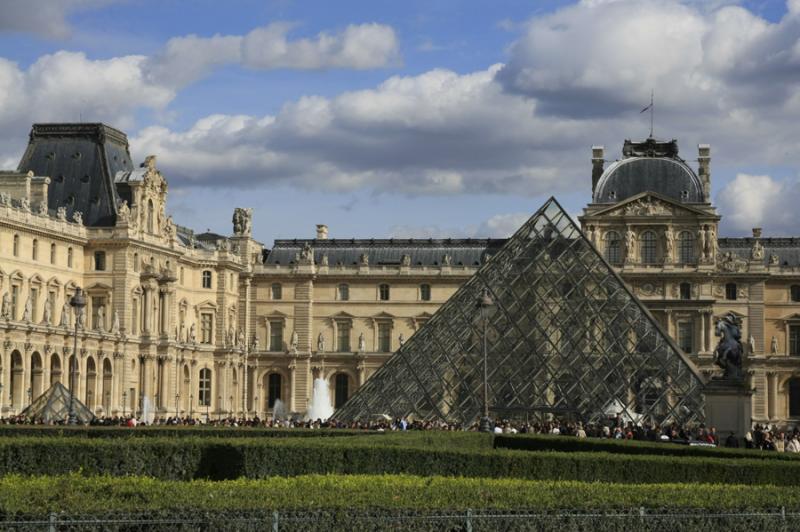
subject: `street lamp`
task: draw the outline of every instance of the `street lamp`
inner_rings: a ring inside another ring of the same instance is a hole
[[[480,316],[483,323],[483,414],[480,420],[480,432],[492,432],[491,421],[489,415],[488,392],[488,322],[495,309],[495,304],[488,292],[488,290],[484,289],[478,299],[476,305],[480,312]]]
[[[193,394],[190,394],[189,416],[190,419],[193,419]]]
[[[74,294],[69,302],[70,306],[74,309],[75,318],[74,339],[70,381],[70,398],[67,424],[73,425],[77,424],[77,420],[74,409],[74,398],[75,382],[77,367],[77,358],[78,328],[83,309],[86,305],[86,301],[83,295],[81,288],[77,287]]]

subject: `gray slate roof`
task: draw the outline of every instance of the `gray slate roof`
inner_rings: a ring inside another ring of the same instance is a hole
[[[312,239],[294,239],[292,240],[276,240],[273,249],[266,252],[264,263],[270,265],[289,265],[295,262],[296,257],[307,243],[313,248],[315,261],[318,265],[322,260],[323,255],[327,255],[329,266],[341,265],[346,266],[358,265],[362,254],[367,254],[370,266],[391,265],[400,265],[403,255],[409,255],[413,266],[440,266],[446,254],[450,256],[452,266],[476,266],[483,263],[486,254],[493,254],[503,246],[507,239]]]
[[[118,172],[130,172],[133,168],[125,133],[100,123],[67,123],[63,124],[33,124],[28,146],[19,164],[18,172],[32,171],[34,175],[51,177],[48,193],[48,208],[54,211],[61,206],[66,206],[69,218],[76,211],[81,211],[85,226],[109,226],[114,224],[116,217],[116,206],[120,197],[115,184],[115,177]]]
[[[768,264],[770,256],[773,254],[777,255],[779,259],[778,264],[785,266],[796,266],[800,265],[800,238],[794,237],[768,237],[758,239],[765,248],[764,259],[764,265]],[[757,239],[751,237],[737,238],[723,238],[717,239],[721,254],[729,251],[743,259],[749,259],[751,255],[751,250],[754,244]]]

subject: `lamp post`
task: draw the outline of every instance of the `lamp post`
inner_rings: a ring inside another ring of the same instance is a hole
[[[480,312],[481,319],[483,323],[483,411],[479,427],[481,432],[492,432],[491,421],[489,415],[488,392],[488,324],[489,318],[495,307],[494,302],[486,289],[484,289],[478,299],[476,306]]]
[[[218,415],[218,421],[221,420],[222,416],[223,405],[222,404],[222,396],[218,394],[218,401],[217,405]]]
[[[179,402],[180,394],[178,393],[176,393],[175,398],[175,413],[176,421],[179,417],[179,409],[178,411],[179,406]]]
[[[192,419],[193,419],[193,394],[190,394],[189,414],[189,418]]]
[[[77,420],[74,409],[74,399],[76,371],[78,353],[77,349],[78,337],[78,330],[83,310],[86,305],[86,301],[83,295],[81,288],[77,287],[74,294],[70,300],[69,304],[74,310],[75,317],[74,338],[72,361],[70,372],[70,398],[67,423],[73,425],[77,424]]]
[[[122,395],[123,409],[123,418],[126,417],[127,396],[127,391],[123,391]]]

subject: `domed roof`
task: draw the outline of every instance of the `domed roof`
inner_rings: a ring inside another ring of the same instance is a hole
[[[627,141],[623,154],[629,156],[613,163],[604,171],[597,184],[594,195],[594,203],[616,203],[645,191],[655,192],[684,203],[705,203],[702,183],[696,174],[677,154],[677,145],[674,140],[670,143],[663,143],[664,146],[674,147],[674,151],[670,150],[645,150],[633,149],[650,143],[656,144],[651,138],[643,143],[631,143]],[[662,143],[657,144],[660,149]]]

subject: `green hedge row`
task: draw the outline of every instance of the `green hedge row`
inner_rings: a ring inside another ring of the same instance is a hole
[[[358,430],[332,429],[284,429],[241,427],[189,426],[142,426],[133,428],[117,426],[56,426],[34,425],[0,425],[0,437],[13,437],[26,436],[49,437],[112,438],[147,437],[194,437],[198,436],[218,438],[265,437],[285,438],[306,437],[336,437],[360,435],[374,435],[383,433]]]
[[[108,474],[115,476],[140,475],[173,480],[255,478],[312,474],[398,474],[592,481],[631,483],[698,482],[800,486],[800,462],[741,458],[736,460],[713,458],[590,453],[526,452],[503,450],[470,450],[384,445],[371,445],[363,439],[267,439],[151,438],[119,440],[62,438],[0,438],[0,474],[54,475],[77,471],[95,475]]]
[[[569,481],[531,481],[515,479],[486,479],[408,476],[404,475],[312,475],[261,480],[242,479],[218,482],[202,481],[178,482],[139,477],[114,478],[68,475],[53,477],[6,476],[0,479],[0,514],[33,515],[53,512],[95,514],[108,512],[111,508],[115,513],[201,509],[207,511],[362,509],[466,510],[477,509],[535,510],[539,511],[603,509],[607,511],[640,508],[663,510],[676,509],[707,509],[721,512],[765,510],[783,507],[790,512],[800,510],[800,491],[776,486],[759,486],[704,484],[643,484],[589,483]]]
[[[684,457],[706,457],[729,458],[772,459],[796,461],[800,462],[800,455],[792,453],[766,452],[759,450],[681,445],[679,444],[592,438],[581,438],[562,436],[534,435],[496,435],[494,439],[494,448],[499,449],[507,449],[535,451],[584,452],[600,452],[641,455],[654,455]]]

